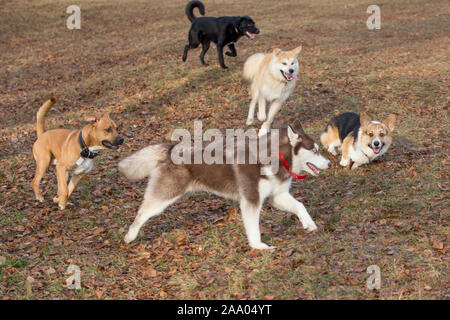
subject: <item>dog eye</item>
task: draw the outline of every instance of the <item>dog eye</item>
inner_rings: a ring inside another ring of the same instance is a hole
[[[294,62],[292,62],[291,65],[294,65]]]
[[[370,135],[368,136],[373,137],[373,133],[372,132],[368,134]]]
[[[287,63],[285,62],[281,63],[284,65],[287,65]]]
[[[107,132],[110,133],[113,131],[111,127],[108,128],[104,130]]]
[[[380,133],[380,137],[384,137],[385,134],[384,133]]]

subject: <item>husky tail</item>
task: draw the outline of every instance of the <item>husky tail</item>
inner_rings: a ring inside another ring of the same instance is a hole
[[[39,137],[45,130],[45,117],[50,108],[52,107],[56,100],[55,97],[52,97],[44,103],[40,108],[37,113],[37,119],[36,126],[37,136]]]
[[[168,159],[169,148],[167,144],[154,144],[140,150],[128,157],[119,162],[119,171],[123,174],[130,180],[139,180],[150,176],[152,172],[158,165],[158,163],[167,159]]]
[[[262,53],[256,53],[249,57],[246,61],[244,65],[243,74],[243,78],[248,81],[253,81],[253,80],[260,69],[261,63],[264,58],[265,58],[266,54]]]
[[[202,2],[197,0],[193,0],[195,1],[191,1],[186,5],[185,12],[190,22],[193,22],[196,18],[193,13],[194,8],[198,8],[201,15],[205,15],[205,8]]]

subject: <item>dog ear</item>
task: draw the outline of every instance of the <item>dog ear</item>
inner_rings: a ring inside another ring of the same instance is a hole
[[[393,132],[395,126],[396,116],[395,114],[390,114],[387,118],[385,122],[386,126],[388,127],[389,133]]]
[[[292,146],[294,146],[298,143],[302,141],[302,139],[300,138],[298,133],[289,125],[288,128],[287,127],[289,141]]]
[[[281,49],[277,48],[273,49],[273,54],[276,56],[280,54],[281,53]]]
[[[298,46],[297,48],[293,49],[293,54],[294,52],[295,56],[296,59],[302,50],[302,45]]]
[[[84,119],[85,121],[93,123],[98,121],[99,120],[97,116],[93,115],[87,115],[89,116],[85,116]]]
[[[365,112],[360,115],[360,123],[362,128],[364,128],[368,126],[370,122],[370,118],[368,116],[366,112]]]
[[[304,133],[304,131],[300,121],[299,120],[295,120],[293,124],[293,130],[294,128],[295,132],[300,133]]]

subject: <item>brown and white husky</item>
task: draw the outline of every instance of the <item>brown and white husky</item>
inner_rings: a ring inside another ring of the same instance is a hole
[[[303,204],[296,200],[289,192],[292,178],[302,171],[317,176],[320,170],[329,169],[330,161],[318,153],[318,146],[303,130],[300,122],[296,121],[293,125],[279,130],[279,168],[277,172],[272,172],[272,166],[265,166],[258,162],[254,164],[203,164],[174,164],[171,159],[171,152],[177,144],[156,144],[146,147],[126,158],[119,163],[119,170],[130,180],[149,178],[143,201],[135,219],[124,239],[126,243],[133,241],[137,236],[140,229],[148,219],[161,213],[167,207],[188,192],[202,191],[210,192],[222,197],[239,201],[244,225],[250,246],[259,249],[268,249],[272,248],[261,241],[259,224],[261,207],[266,199],[270,199],[271,204],[277,209],[297,214],[305,230],[312,231],[318,229],[308,213]]]
[[[244,79],[251,82],[250,94],[252,99],[249,108],[249,112],[246,124],[250,126],[253,122],[256,104],[258,102],[258,120],[263,121],[259,134],[260,137],[268,132],[276,114],[295,88],[299,66],[297,58],[302,49],[302,45],[290,51],[283,51],[277,48],[270,53],[266,54],[262,53],[257,53],[249,57],[246,61],[244,65],[243,75]],[[271,103],[267,119],[266,116],[266,102]]]

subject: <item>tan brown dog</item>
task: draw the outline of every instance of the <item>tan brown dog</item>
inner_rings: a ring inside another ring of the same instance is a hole
[[[63,210],[67,203],[68,199],[83,176],[92,170],[94,157],[98,155],[99,151],[106,148],[116,150],[122,144],[124,140],[116,131],[117,126],[107,113],[100,118],[93,116],[86,117],[85,120],[91,122],[79,130],[57,129],[45,131],[44,127],[46,114],[55,102],[55,98],[53,97],[42,105],[37,114],[37,125],[36,129],[38,138],[33,147],[33,153],[36,163],[36,171],[35,176],[31,184],[37,200],[43,203],[43,198],[40,192],[39,185],[41,180],[53,157],[56,167],[58,187],[58,196],[53,199],[54,202],[59,204],[59,208]],[[69,170],[74,169],[72,177],[68,185]]]

